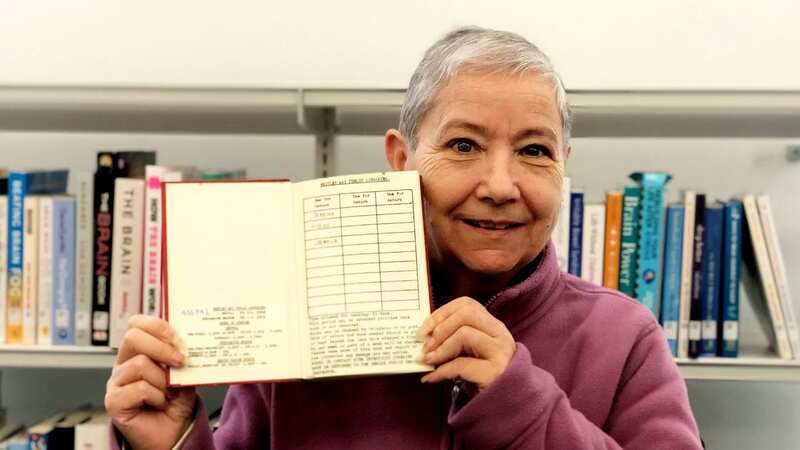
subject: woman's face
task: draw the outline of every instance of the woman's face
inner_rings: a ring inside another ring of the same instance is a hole
[[[552,83],[534,74],[486,74],[467,72],[458,75],[440,91],[418,127],[418,145],[414,151],[409,152],[400,133],[390,129],[386,137],[387,156],[395,170],[414,169],[420,171],[426,201],[425,212],[431,262],[441,270],[456,269],[491,276],[513,275],[542,251],[549,238],[559,211],[562,180],[567,152],[563,149],[561,123]]]

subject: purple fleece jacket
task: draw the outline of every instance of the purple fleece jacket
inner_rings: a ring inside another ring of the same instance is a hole
[[[452,400],[452,383],[428,385],[419,382],[420,375],[231,386],[227,394],[218,431],[212,435],[201,403],[194,425],[182,449],[490,449],[649,449],[682,450],[701,449],[697,427],[690,408],[686,387],[669,351],[663,331],[647,308],[620,293],[597,286],[559,271],[552,243],[546,249],[538,268],[525,280],[500,292],[488,306],[490,312],[505,323],[517,342],[517,349],[506,371],[488,387],[463,404]]]

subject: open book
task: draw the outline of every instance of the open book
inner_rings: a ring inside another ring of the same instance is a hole
[[[414,333],[431,311],[419,174],[409,171],[335,177],[295,183],[274,181],[179,182],[163,184],[163,241],[165,317],[176,330],[188,360],[184,368],[168,370],[168,385],[179,386],[430,371],[431,367],[414,362],[422,349]]]

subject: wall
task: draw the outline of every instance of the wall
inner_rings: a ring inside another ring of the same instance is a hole
[[[754,2],[750,0],[664,1],[615,0],[610,2],[497,0],[386,1],[336,0],[279,1],[239,0],[216,2],[139,0],[135,2],[87,0],[65,2],[4,2],[0,23],[0,84],[47,85],[127,85],[403,88],[425,48],[438,36],[458,25],[476,24],[519,32],[536,42],[553,58],[569,89],[800,89],[800,59],[792,57],[800,46],[800,34],[794,32],[800,12],[800,2],[785,0]]]
[[[574,139],[568,171],[576,186],[585,187],[589,201],[601,201],[604,191],[624,186],[628,172],[638,169],[657,169],[669,171],[675,177],[670,183],[673,198],[683,188],[693,188],[722,199],[745,192],[765,192],[771,196],[791,282],[795,292],[800,292],[800,237],[795,229],[800,220],[796,197],[800,189],[800,163],[787,163],[783,157],[784,148],[791,141],[767,139],[582,139]],[[251,177],[305,179],[313,175],[314,141],[307,136],[208,136],[39,133],[0,133],[0,166],[92,169],[96,149],[125,148],[155,148],[161,163],[223,168],[246,167]],[[692,381],[688,385],[693,408],[709,449],[742,450],[756,448],[773,449],[796,448],[800,435],[796,422],[800,414],[800,384]],[[54,400],[64,407],[89,398],[101,403],[108,371],[5,369],[2,383],[2,401],[13,417],[30,418],[43,414]],[[380,137],[344,137],[337,138],[336,163],[340,173],[356,173],[386,169]],[[745,348],[758,348],[766,345],[766,339],[756,323],[747,302],[743,300],[742,333]],[[218,404],[222,392],[218,389],[205,394],[213,404]]]

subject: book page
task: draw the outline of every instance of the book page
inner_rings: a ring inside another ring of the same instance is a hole
[[[165,183],[165,219],[166,258],[165,303],[168,320],[183,341],[188,358],[187,367],[180,369],[170,369],[170,382],[174,385],[189,385],[301,378],[298,309],[299,302],[295,292],[296,265],[294,256],[291,184],[281,182],[194,182],[196,183]]]
[[[307,377],[318,377],[430,371],[430,367],[414,362],[420,354],[422,344],[415,341],[415,331],[430,313],[429,285],[424,237],[420,184],[418,172],[388,172],[313,180],[297,184],[295,189],[298,224],[302,223],[303,238],[298,240],[299,265],[302,274],[299,278],[298,294],[305,299],[304,318],[308,332],[305,371]]]

